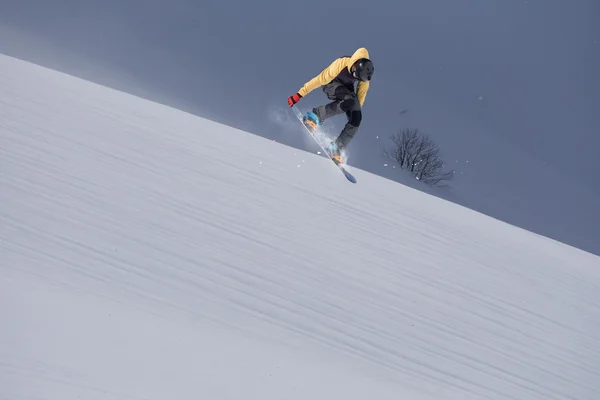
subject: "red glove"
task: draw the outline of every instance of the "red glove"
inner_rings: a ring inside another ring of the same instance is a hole
[[[299,102],[302,97],[299,93],[296,93],[288,98],[288,103],[291,108],[294,104]]]

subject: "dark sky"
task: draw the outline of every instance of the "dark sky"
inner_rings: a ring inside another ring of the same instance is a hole
[[[287,1],[139,0],[0,0],[0,52],[34,61],[156,100],[294,146],[307,148],[300,129],[288,108],[285,99],[337,57],[352,53],[356,48],[366,46],[377,69],[363,111],[363,123],[351,148],[352,164],[380,173],[382,141],[403,126],[419,127],[435,139],[450,162],[462,163],[456,186],[465,185],[471,192],[481,187],[491,197],[498,197],[502,191],[522,191],[535,176],[525,176],[511,188],[516,166],[512,165],[510,176],[504,167],[514,161],[500,150],[504,144],[521,152],[519,160],[530,159],[550,173],[579,186],[579,190],[600,193],[600,77],[600,0],[429,0],[324,2],[320,0]],[[327,102],[319,88],[298,104],[305,108]],[[553,213],[562,208],[552,192],[535,187],[529,190],[540,196],[536,201],[556,201]],[[335,125],[341,130],[344,116]]]

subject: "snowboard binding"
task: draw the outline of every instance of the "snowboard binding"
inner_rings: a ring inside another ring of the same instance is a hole
[[[310,132],[313,133],[317,130],[318,126],[322,124],[319,118],[314,112],[310,111],[303,117],[302,121],[303,123]]]
[[[337,164],[344,164],[344,161],[342,156],[342,152],[338,146],[335,142],[332,142],[327,148],[327,152],[328,152],[331,159]]]

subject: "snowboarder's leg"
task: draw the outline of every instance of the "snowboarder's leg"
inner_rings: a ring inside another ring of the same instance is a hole
[[[348,145],[355,135],[360,125],[362,118],[362,114],[358,100],[356,99],[352,104],[350,108],[346,113],[348,118],[348,121],[344,127],[342,131],[338,137],[335,141],[338,146],[343,149],[348,146]]]
[[[359,109],[357,110],[352,110],[347,111],[348,121],[339,136],[331,142],[327,150],[337,163],[344,163],[346,156],[346,148],[358,130],[362,117],[360,106],[358,105]],[[355,101],[358,104],[358,100]]]
[[[349,100],[353,98],[356,99],[356,95],[353,90],[347,87],[340,82],[336,81],[333,81],[323,87],[323,91],[332,102],[328,104],[317,107],[312,110],[313,112],[318,118],[321,123],[327,119],[337,115],[345,113],[349,110],[350,104]]]
[[[331,155],[339,162],[343,162],[342,154],[349,143],[355,135],[360,125],[362,118],[360,103],[355,93],[341,83],[335,81],[325,86],[323,90],[326,94],[333,102],[313,109],[314,114],[317,116],[319,123],[333,116],[345,113],[348,119],[348,121],[340,134],[331,144],[328,149]]]
[[[348,88],[338,81],[333,81],[323,87],[323,91],[332,102],[328,104],[317,107],[307,113],[304,117],[303,122],[313,133],[317,128],[321,124],[327,119],[346,112],[345,107],[346,106],[341,104],[347,99],[351,97],[356,97],[352,89]]]

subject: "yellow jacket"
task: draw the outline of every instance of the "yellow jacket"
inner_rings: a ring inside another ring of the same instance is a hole
[[[343,70],[343,68],[347,68],[348,72],[352,72],[349,70],[356,61],[362,58],[369,58],[369,53],[365,47],[357,49],[351,57],[343,57],[339,58],[334,61],[318,75],[306,83],[302,87],[298,92],[303,97],[318,87],[328,84],[340,74]],[[356,89],[356,94],[362,108],[369,86],[370,82],[366,82],[358,81]]]

